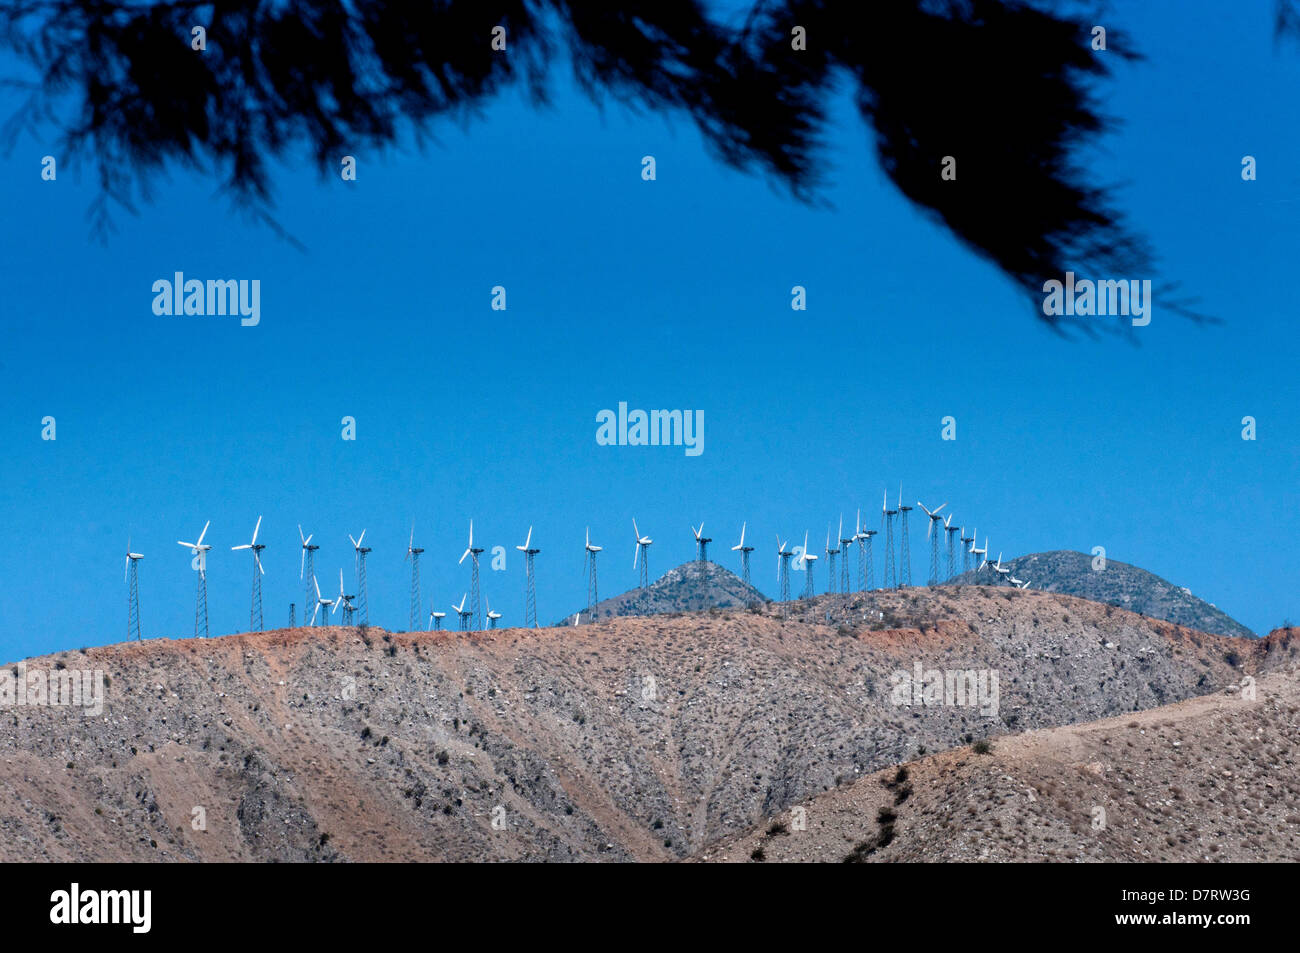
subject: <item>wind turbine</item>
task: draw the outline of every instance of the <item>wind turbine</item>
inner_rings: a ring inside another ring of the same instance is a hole
[[[789,563],[794,554],[785,548],[788,544],[788,540],[783,542],[778,533],[777,537],[778,545],[778,578],[780,585],[781,601],[786,602],[790,601],[790,582],[789,578],[790,568]]]
[[[960,527],[952,525],[953,515],[950,511],[944,522],[944,529],[947,535],[947,579],[951,580],[955,575],[955,555],[957,548],[955,541],[961,532]]]
[[[640,564],[640,587],[643,592],[648,589],[648,548],[653,542],[652,538],[641,535],[633,517],[635,540],[636,538],[636,550],[634,554],[634,569],[638,568],[638,559]]]
[[[472,558],[471,599],[471,611],[476,629],[482,629],[482,621],[480,611],[480,572],[479,555],[485,550],[481,547],[475,548],[473,540],[473,522],[471,517],[469,528],[469,535],[467,548],[458,561],[458,565],[462,564],[467,555]]]
[[[972,547],[972,552],[977,558],[978,565],[976,571],[977,573],[982,571],[987,562],[986,556],[988,551],[988,538],[986,534],[985,546],[982,549],[977,547]]]
[[[899,563],[899,587],[911,587],[910,551],[908,514],[913,508],[902,504],[901,481],[900,483],[899,498],[900,530]]]
[[[1010,567],[1004,567],[1001,563],[1001,552],[999,552],[998,558],[993,568],[1000,577],[1005,577],[1010,575],[1011,571]]]
[[[707,562],[707,544],[713,540],[702,536],[704,524],[702,522],[697,530],[693,525],[692,529],[697,545],[697,560],[702,564]]]
[[[457,612],[459,619],[459,631],[463,632],[468,631],[468,620],[474,610],[465,608],[465,603],[467,598],[467,594],[462,597],[461,604],[452,608]]]
[[[497,622],[502,616],[502,614],[491,609],[490,604],[490,599],[487,602],[487,609],[488,629],[497,629]]]
[[[418,629],[418,618],[421,607],[419,572],[419,557],[425,550],[420,547],[415,547],[413,540],[414,530],[413,524],[408,542],[408,548],[404,560],[410,559],[412,566],[412,571],[409,613],[409,630],[414,631]]]
[[[973,545],[976,538],[974,530],[971,537],[964,536],[964,526],[961,530],[962,535],[960,537],[963,550],[963,573],[970,572],[972,563],[971,556],[973,550]]]
[[[874,587],[874,577],[871,546],[872,537],[878,533],[874,530],[863,530],[861,522],[861,512],[859,508],[857,516],[857,525],[853,539],[858,542],[859,568],[859,591],[866,591]]]
[[[446,613],[437,611],[431,609],[429,625],[435,631],[440,631],[442,627],[442,619],[445,617]]]
[[[525,613],[525,627],[537,627],[536,610],[534,564],[534,556],[539,553],[541,549],[531,547],[531,541],[532,525],[530,527],[524,544],[515,548],[525,554],[526,588]]]
[[[818,557],[814,554],[810,554],[808,550],[808,534],[806,530],[804,546],[801,559],[804,564],[806,576],[803,597],[809,599],[815,598],[815,562]]]
[[[343,571],[340,567],[340,587],[337,605],[342,607],[344,615],[343,620],[345,626],[352,626],[354,614],[356,610],[351,601],[355,597],[344,593]]]
[[[128,629],[128,642],[133,635],[137,641],[141,641],[138,581],[138,561],[143,559],[143,555],[132,551],[129,537],[124,569],[124,580],[129,586]]]
[[[195,636],[207,638],[209,633],[206,585],[206,553],[213,547],[203,541],[210,524],[210,519],[205,525],[196,542],[191,543],[178,540],[178,544],[190,549],[193,556],[197,557],[197,581],[195,627]]]
[[[326,623],[325,617],[332,611],[335,601],[331,599],[326,599],[322,597],[316,578],[313,575],[313,583],[316,595],[316,604],[309,622],[309,627],[314,626],[318,612],[324,607],[325,612],[322,616],[321,624],[323,627]]]
[[[738,551],[741,553],[742,567],[742,579],[746,585],[751,585],[750,568],[750,555],[754,550],[753,546],[746,547],[744,541],[747,522],[742,522],[742,531],[739,544],[732,547],[732,551]]]
[[[850,592],[849,545],[857,539],[856,535],[849,537],[843,537],[843,518],[841,513],[839,525],[839,541],[840,551],[842,555],[840,579],[840,591],[846,595]]]
[[[262,631],[263,625],[261,577],[264,573],[264,569],[260,561],[260,552],[265,549],[265,545],[257,543],[262,516],[259,515],[250,543],[231,547],[232,551],[247,550],[252,550],[255,565],[253,573],[252,594],[250,617],[250,631]]]
[[[927,585],[932,587],[938,584],[939,562],[939,534],[936,530],[936,525],[942,521],[943,517],[938,514],[947,505],[947,501],[932,511],[925,507],[919,500],[917,504],[926,513],[929,519],[927,527],[927,538],[930,543],[930,573]]]
[[[897,571],[894,553],[895,549],[894,538],[894,519],[898,511],[889,509],[887,503],[887,490],[885,490],[882,499],[882,517],[885,525],[886,541],[886,558],[883,584],[885,588],[894,588],[897,584]]]
[[[349,533],[349,539],[354,547],[358,586],[359,603],[357,607],[361,614],[361,626],[368,626],[368,605],[366,575],[366,556],[372,549],[362,545],[366,531],[364,528],[359,537],[353,538]]]
[[[830,542],[829,524],[828,523],[825,551],[827,557],[828,579],[828,594],[834,592],[835,582],[835,577],[836,557],[839,552],[838,548],[831,549]],[[842,528],[842,517],[841,519],[841,530]]]
[[[590,565],[588,580],[588,610],[589,614],[598,600],[598,594],[596,556],[603,547],[593,545],[590,540],[589,526],[586,532],[586,539],[584,553],[584,573]]]
[[[302,551],[300,562],[300,580],[310,579],[315,579],[314,566],[314,553],[319,549],[319,545],[310,543],[315,534],[310,534],[304,537],[301,523],[298,526]],[[305,588],[304,609],[304,617],[306,617],[306,605],[312,601],[312,590]]]

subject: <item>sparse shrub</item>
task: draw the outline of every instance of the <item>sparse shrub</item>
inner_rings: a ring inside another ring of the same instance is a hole
[[[989,754],[991,751],[991,746],[987,740],[982,739],[973,745],[972,750],[977,754]]]
[[[765,861],[765,853],[762,847],[758,846],[752,851],[750,856],[752,861],[761,862]]]

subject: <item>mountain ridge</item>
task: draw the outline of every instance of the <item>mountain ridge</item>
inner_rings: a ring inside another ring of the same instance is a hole
[[[1180,587],[1141,567],[1106,558],[1104,570],[1093,570],[1094,557],[1077,551],[1058,550],[1022,555],[1001,564],[1011,569],[1010,576],[1030,581],[1030,588],[1076,596],[1215,634],[1256,638],[1257,634],[1213,605],[1195,596],[1185,587]],[[989,584],[992,572],[987,568],[981,572],[964,572],[944,585]]]

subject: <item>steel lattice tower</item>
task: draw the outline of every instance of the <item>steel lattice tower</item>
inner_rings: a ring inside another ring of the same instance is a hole
[[[854,541],[854,537],[844,538],[841,534],[840,543],[840,550],[843,557],[841,562],[840,585],[840,593],[847,595],[850,591],[850,544]]]
[[[200,568],[198,572],[196,599],[195,636],[207,638],[209,634],[209,627],[206,585],[206,577],[204,569]]]
[[[588,582],[588,602],[587,607],[589,615],[593,607],[598,601],[598,592],[596,558],[596,553],[588,550],[589,567]]]
[[[649,585],[648,580],[648,546],[641,547],[640,576],[639,584],[642,591],[646,591]]]
[[[783,551],[779,551],[779,566],[778,573],[780,585],[781,601],[786,602],[790,601],[790,561],[793,556],[793,552]]]
[[[133,636],[137,641],[141,641],[140,617],[138,583],[138,559],[127,556],[129,582],[128,636],[128,642]]]
[[[945,528],[947,536],[947,579],[950,580],[955,576],[956,566],[955,560],[956,550],[954,544],[954,540],[960,533],[960,527],[948,525]]]
[[[886,529],[885,543],[886,547],[884,578],[883,584],[884,588],[894,588],[897,584],[897,568],[895,558],[894,521],[897,511],[884,510]]]
[[[938,579],[940,559],[940,539],[941,533],[934,531],[935,521],[931,520],[927,532],[930,537],[930,571],[927,585],[932,587],[938,585]]]
[[[805,553],[804,559],[805,585],[803,594],[803,598],[807,599],[811,599],[815,598],[815,574],[814,570],[816,556],[809,559]]]
[[[480,596],[480,570],[479,555],[485,550],[471,547],[472,565],[471,594],[471,614],[476,631],[481,631],[483,627]]]
[[[899,568],[899,587],[911,587],[909,531],[907,514],[912,510],[911,506],[899,505],[900,523]]]
[[[838,550],[827,549],[827,554],[828,560],[827,562],[828,570],[827,594],[835,593],[836,577],[836,563]]]
[[[751,581],[750,566],[750,554],[753,550],[753,547],[745,547],[741,549],[742,567],[742,580],[747,585],[752,585]]]
[[[973,544],[975,537],[966,537],[963,535],[959,538],[962,544],[963,566],[963,573],[968,573],[971,569],[971,559],[972,555],[969,544]]]
[[[300,566],[300,576],[306,580],[313,580],[314,587],[314,552],[320,547],[309,544],[304,546],[304,561],[305,569]],[[309,604],[313,604],[315,600],[314,589],[305,589],[304,607]]]
[[[418,619],[421,609],[421,604],[419,574],[419,556],[425,550],[408,546],[408,554],[412,563],[412,572],[409,614],[410,620],[409,631],[418,631]]]
[[[368,626],[368,606],[366,572],[366,556],[372,549],[368,547],[359,547],[356,552],[357,560],[358,590],[358,604],[355,609],[360,612],[361,626]]]
[[[263,631],[263,619],[262,584],[261,577],[262,573],[260,561],[260,552],[266,548],[264,544],[255,544],[250,547],[254,553],[254,560],[250,618],[250,631]]]
[[[525,552],[526,587],[525,600],[525,627],[537,627],[534,564],[534,557],[541,550],[528,548]]]
[[[293,628],[296,627],[296,606],[292,601],[290,605],[289,622],[289,628]]]
[[[865,583],[861,578],[859,583],[863,585],[863,591],[874,589],[874,574],[872,544],[872,538],[877,535],[877,531],[867,530],[862,533],[864,538],[862,543],[865,547],[861,550],[865,555]],[[860,562],[860,578],[862,575],[862,566]]]

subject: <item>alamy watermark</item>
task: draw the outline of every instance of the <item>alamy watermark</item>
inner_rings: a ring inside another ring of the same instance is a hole
[[[891,701],[895,706],[956,707],[977,707],[981,715],[995,717],[999,710],[999,674],[997,670],[983,669],[925,669],[921,661],[917,660],[912,671],[899,669],[890,674]]]
[[[1106,279],[1095,281],[1088,279],[1077,279],[1073,271],[1066,271],[1064,283],[1053,278],[1045,282],[1042,289],[1045,295],[1042,306],[1043,314],[1050,317],[1069,316],[1131,316],[1133,327],[1146,326],[1151,322],[1152,297],[1150,279]]]
[[[699,456],[704,450],[703,410],[628,410],[627,402],[619,402],[617,413],[609,409],[600,410],[596,415],[596,443],[602,446],[684,446],[686,456]]]
[[[52,707],[76,707],[84,709],[83,715],[97,716],[103,713],[104,691],[104,674],[103,670],[60,669],[49,671],[39,669],[27,670],[26,662],[21,662],[0,672],[0,707],[21,706]]]
[[[154,315],[193,315],[198,316],[239,315],[241,325],[247,327],[256,326],[260,321],[260,279],[209,279],[205,282],[199,279],[185,279],[183,272],[175,272],[173,280],[159,279],[151,285],[155,296],[152,306]]]

